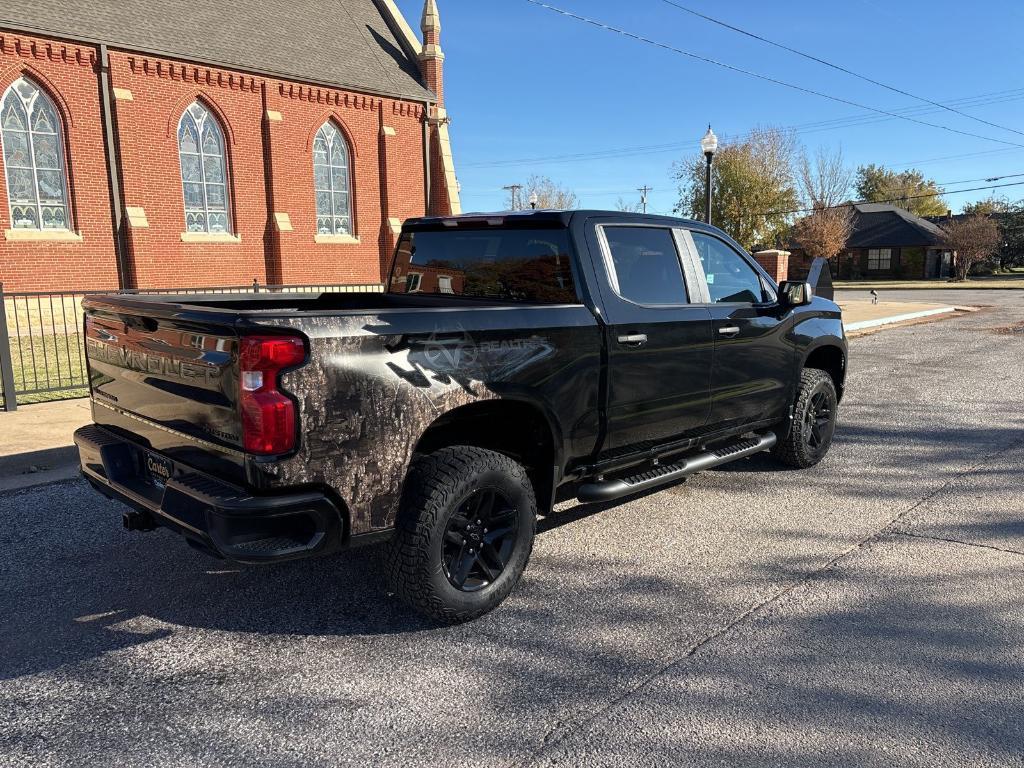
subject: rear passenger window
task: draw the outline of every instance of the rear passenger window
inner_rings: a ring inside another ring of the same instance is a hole
[[[759,303],[765,300],[760,276],[741,255],[724,242],[714,237],[697,232],[691,232],[703,270],[706,277],[711,301],[715,303]]]
[[[687,304],[687,296],[679,259],[671,229],[647,227],[619,227],[611,226],[603,229],[609,247],[617,293],[625,299],[640,304]]]

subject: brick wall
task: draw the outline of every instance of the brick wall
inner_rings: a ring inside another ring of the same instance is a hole
[[[7,290],[47,290],[63,288],[90,289],[116,288],[118,284],[112,219],[96,71],[97,51],[92,48],[0,31],[0,94],[4,93],[13,82],[23,76],[30,78],[51,98],[64,124],[65,166],[68,170],[70,227],[81,236],[81,242],[30,242],[9,239],[6,231],[12,228],[5,174],[0,173],[0,279]],[[74,156],[68,160],[69,150]]]
[[[110,65],[125,207],[133,214],[124,222],[132,285],[147,287],[265,283],[379,283],[394,251],[394,224],[426,212],[423,146],[424,104],[325,88],[113,50]],[[76,243],[0,241],[0,277],[7,290],[55,290],[117,287],[116,256],[99,99],[97,50],[0,32],[0,92],[24,73],[47,89],[64,114],[74,227],[83,237]],[[186,238],[177,138],[178,122],[183,111],[197,99],[219,120],[225,137],[233,238]],[[349,139],[353,238],[317,237],[311,144],[317,130],[330,119]],[[11,226],[4,186],[0,230]]]

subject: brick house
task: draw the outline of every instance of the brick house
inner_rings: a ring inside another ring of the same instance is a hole
[[[877,203],[854,203],[853,230],[846,247],[833,264],[834,276],[840,279],[930,279],[947,278],[952,274],[953,252],[943,246],[941,231],[934,223],[893,205]],[[806,274],[812,260],[794,246],[790,260],[790,275],[796,278]]]
[[[419,41],[392,0],[339,0],[333,4],[271,0],[167,0],[153,5],[111,0],[68,3],[60,0],[38,0],[0,9],[0,234],[0,279],[8,291],[171,287],[260,284],[379,284],[394,249],[396,234],[405,217],[460,211],[445,110],[439,16],[435,0],[425,0]]]

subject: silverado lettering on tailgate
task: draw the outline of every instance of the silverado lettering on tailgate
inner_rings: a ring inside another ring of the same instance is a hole
[[[223,370],[215,364],[177,360],[163,355],[152,354],[122,346],[112,345],[94,338],[90,338],[86,340],[89,360],[108,363],[124,369],[171,378],[176,378],[191,384],[202,384],[209,386],[215,383],[222,374]]]

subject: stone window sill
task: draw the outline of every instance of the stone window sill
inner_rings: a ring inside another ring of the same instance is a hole
[[[83,242],[83,236],[78,232],[67,230],[47,230],[25,229],[7,229],[4,233],[5,239],[9,241],[40,242]]]
[[[190,232],[183,232],[181,235],[181,241],[185,243],[224,244],[236,244],[241,243],[241,236],[228,233]]]
[[[315,234],[315,242],[319,244],[359,244],[360,240],[356,237],[346,234]]]

